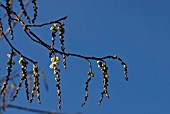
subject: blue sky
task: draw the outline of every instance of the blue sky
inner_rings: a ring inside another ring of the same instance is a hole
[[[22,88],[18,97],[14,103],[15,104],[41,109],[69,113],[81,112],[84,114],[141,114],[166,114],[170,113],[170,75],[169,71],[170,67],[170,50],[169,52],[170,46],[170,0],[107,0],[104,2],[101,0],[76,0],[72,1],[68,0],[63,1],[59,0],[51,0],[47,3],[45,0],[38,3],[38,18],[36,22],[43,23],[51,20],[55,20],[67,15],[69,17],[65,22],[65,27],[66,31],[65,38],[65,42],[66,52],[77,53],[87,56],[94,56],[101,57],[107,55],[117,55],[125,61],[128,67],[129,82],[125,81],[123,74],[123,69],[117,60],[107,60],[109,68],[109,87],[108,87],[110,99],[104,98],[100,107],[97,104],[100,98],[100,94],[102,90],[102,76],[100,71],[97,67],[96,61],[92,61],[93,69],[95,76],[92,80],[89,86],[89,95],[88,100],[83,108],[81,106],[85,93],[84,89],[89,69],[88,63],[81,59],[73,57],[68,57],[67,62],[68,66],[66,71],[64,71],[60,63],[61,73],[62,108],[61,111],[57,109],[57,96],[53,71],[49,69],[50,61],[48,58],[48,51],[41,46],[35,43],[32,43],[22,31],[22,30],[18,24],[14,30],[15,38],[13,44],[24,54],[39,62],[39,67],[44,71],[50,88],[49,92],[45,91],[43,84],[41,80],[41,96],[42,104],[38,105],[35,98],[34,103],[30,104],[26,101],[26,97],[24,87]],[[36,28],[32,29],[45,41],[50,43],[51,35],[50,26],[42,28]],[[3,69],[5,63],[6,55],[10,50],[4,40],[0,40],[0,61],[2,69]],[[7,114],[18,110],[9,110],[4,113]],[[1,70],[1,75],[5,75],[6,72]],[[20,66],[14,67],[20,72]],[[23,113],[22,111],[17,111],[18,114]],[[29,114],[29,112],[24,112],[25,114]],[[56,48],[61,49],[57,45]],[[30,9],[31,5],[27,8]]]

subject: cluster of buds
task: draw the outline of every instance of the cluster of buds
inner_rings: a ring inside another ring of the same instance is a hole
[[[63,52],[62,56],[63,60],[64,69],[66,69],[66,55],[64,54],[65,52],[64,40],[64,36],[65,30],[63,26],[64,26],[64,23],[60,23],[62,24],[58,27],[60,40],[61,48],[62,52]]]
[[[31,22],[29,16],[27,15],[27,11],[26,13],[25,7],[22,0],[18,0],[22,10],[25,17],[30,24]]]
[[[25,57],[21,57],[19,61],[20,66],[21,64],[22,69],[21,80],[22,80],[26,79],[27,73],[27,66],[28,62],[23,58]]]
[[[58,25],[57,23],[53,23],[55,24],[49,29],[52,30],[52,37],[51,42],[52,42],[50,51],[49,56],[50,58],[52,56],[53,52],[55,39]]]
[[[11,68],[12,68],[13,65],[15,65],[15,61],[13,59],[14,56],[15,58],[16,54],[17,53],[13,52],[8,54],[7,55],[9,59],[8,61],[7,59],[7,65],[8,63],[9,67],[7,67],[8,72],[12,72]]]
[[[34,18],[32,19],[32,23],[34,23],[36,19],[37,15],[37,11],[38,7],[37,8],[36,0],[32,0],[34,12]]]
[[[11,53],[7,54],[7,55],[9,59],[7,62],[8,65],[13,64],[11,65],[15,65],[15,61],[12,60],[12,56],[14,56],[15,58],[16,54],[14,51],[13,53]]]
[[[59,25],[58,27],[60,40],[61,48],[61,49],[64,53],[65,48],[64,45],[64,36],[65,30],[63,26],[64,26],[64,23],[61,23],[60,27]]]
[[[51,58],[51,62],[52,62],[50,66],[51,69],[54,69],[54,74],[56,77],[55,76],[57,90],[58,98],[58,108],[61,109],[61,96],[60,83],[60,73],[59,75],[60,69],[57,68],[57,66],[59,63],[60,58],[56,56],[55,56]]]
[[[16,64],[15,63],[13,60],[13,57],[17,55],[15,54],[17,53],[13,52],[13,48],[12,50],[12,53],[7,54],[7,55],[9,59],[7,62],[8,66],[9,65],[6,69],[7,69],[8,73],[6,77],[6,79],[2,87],[2,89],[0,93],[1,94],[5,91],[6,87],[8,84],[9,78],[12,71],[12,66]]]
[[[105,62],[102,63],[102,62],[98,60],[97,63],[99,68],[101,69],[103,77],[103,92],[102,90],[101,95],[102,95],[98,103],[98,105],[100,105],[103,99],[103,95],[105,94],[108,99],[109,97],[107,88],[108,86],[108,79],[109,77],[107,73],[108,67],[107,67]]]
[[[6,0],[6,6],[8,18],[8,22],[10,35],[12,40],[13,40],[13,32],[11,22],[12,22],[11,19],[12,19],[11,14],[11,8],[12,2],[11,4],[10,0]]]
[[[52,30],[52,37],[51,42],[52,42],[50,50],[49,57],[51,57],[53,53],[54,49],[53,51],[54,47],[54,44],[57,30],[58,32],[59,30],[59,35],[61,47],[62,52],[63,52],[62,56],[63,60],[64,69],[66,69],[66,58],[65,51],[64,40],[64,36],[65,30],[63,26],[64,26],[64,23],[60,23],[60,27],[57,23],[53,23],[55,24],[49,29]]]
[[[19,63],[21,66],[22,71],[21,76],[21,77],[20,81],[16,90],[16,92],[13,97],[12,100],[16,100],[15,99],[17,96],[20,89],[22,85],[23,81],[25,81],[25,86],[27,98],[28,101],[29,99],[29,93],[28,89],[27,76],[27,66],[28,62],[26,61],[24,57],[20,57]]]
[[[22,56],[19,61],[20,66],[21,64],[22,69],[21,80],[24,80],[25,82],[25,86],[27,98],[28,101],[29,99],[29,92],[27,78],[27,65],[28,63]]]
[[[40,91],[39,86],[40,82],[39,84],[39,79],[38,66],[35,64],[33,64],[33,75],[32,75],[34,78],[34,83],[33,88],[31,93],[30,104],[32,102],[34,95],[34,91],[36,91],[36,92],[37,96],[36,94],[38,101],[38,103],[41,104],[40,97]]]
[[[51,69],[54,69],[54,71],[57,70],[57,66],[59,63],[60,58],[56,56],[55,56],[51,58],[51,62],[52,62],[50,66]],[[55,72],[54,73],[55,75]]]
[[[90,82],[92,77],[94,77],[94,72],[93,74],[92,69],[91,62],[88,60],[90,67],[90,71],[88,73],[88,78],[85,84],[86,84],[85,90],[86,92],[84,99],[84,101],[82,103],[82,108],[84,106],[87,100],[88,96],[88,90],[89,82]]]
[[[121,58],[119,58],[116,54],[115,56],[114,54],[113,59],[118,59],[116,60],[121,61],[119,62],[123,65],[124,69],[124,75],[126,80],[128,81],[127,70],[127,65],[123,62]]]

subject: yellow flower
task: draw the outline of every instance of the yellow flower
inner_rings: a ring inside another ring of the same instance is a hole
[[[61,93],[60,90],[57,90],[57,93],[60,94]]]
[[[55,60],[54,56],[52,59],[51,57],[51,61],[54,62]]]
[[[59,69],[55,69],[54,72],[54,74],[57,74],[61,71]]]
[[[13,54],[7,54],[7,55],[9,59],[12,55]]]
[[[56,57],[56,60],[59,61],[61,59],[58,57]]]
[[[100,60],[97,60],[97,64],[101,63],[100,62]]]
[[[11,64],[11,60],[8,60],[7,63],[9,66]]]
[[[91,73],[90,76],[94,77],[94,73]]]
[[[51,30],[53,30],[54,29],[53,25],[50,29]]]
[[[50,67],[52,70],[55,66],[56,68],[56,65],[52,63],[50,66]]]
[[[59,25],[56,23],[54,23],[54,27],[57,27]]]
[[[107,75],[105,75],[105,78],[109,78],[109,76]]]

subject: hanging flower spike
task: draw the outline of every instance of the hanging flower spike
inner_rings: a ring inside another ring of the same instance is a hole
[[[18,0],[19,2],[24,15],[28,22],[31,23],[30,19],[24,7],[24,5],[22,1],[23,0]]]
[[[6,6],[8,18],[8,20],[9,30],[11,39],[12,41],[14,36],[13,35],[13,31],[11,23],[11,20],[12,18],[10,14],[11,12],[11,4],[10,0],[6,0]]]
[[[36,0],[32,0],[34,13],[34,18],[32,20],[33,25],[34,24],[37,17],[37,12],[38,6],[37,8]]]
[[[15,62],[13,61],[13,57],[17,55],[16,54],[13,50],[12,48],[12,53],[7,54],[7,55],[9,59],[7,62],[8,66],[9,65],[6,69],[7,69],[8,73],[6,77],[6,79],[2,87],[2,89],[0,93],[1,94],[5,91],[6,87],[8,84],[9,78],[11,74],[13,65],[15,65]]]
[[[29,99],[29,92],[27,80],[27,66],[28,62],[24,59],[22,61],[22,59],[18,62],[21,64],[22,68],[22,75],[21,73],[22,77],[22,78],[20,79],[25,81],[25,86],[27,98],[28,101]]]
[[[55,56],[51,58],[51,62],[52,62],[50,66],[51,69],[54,69],[54,74],[56,77],[55,76],[57,90],[58,98],[58,108],[61,109],[61,96],[60,83],[60,73],[59,75],[60,69],[57,68],[57,66],[59,63],[60,58],[55,55]]]
[[[120,58],[116,55],[115,55],[111,58],[116,59],[119,61],[121,61],[119,62],[123,65],[124,69],[124,75],[126,80],[128,81],[127,70],[127,65],[123,62],[121,58]]]
[[[40,84],[39,81],[38,66],[35,64],[33,64],[33,72],[34,84],[31,95],[30,102],[31,103],[33,99],[34,95],[34,91],[36,91],[37,94],[38,104],[41,104],[40,96],[40,92],[39,85]]]
[[[57,29],[60,31],[59,34],[60,39],[61,49],[63,53],[62,55],[64,68],[66,71],[66,55],[64,54],[65,52],[64,39],[64,35],[65,31],[64,27],[64,23],[61,23],[60,27],[59,25]]]
[[[25,81],[25,86],[27,98],[28,101],[29,99],[29,94],[27,80],[27,66],[28,62],[26,61],[24,57],[21,56],[19,62],[20,66],[21,64],[21,69],[22,71],[20,81],[16,90],[16,92],[13,97],[12,100],[12,101],[16,99],[14,98],[16,98],[19,91],[22,85],[23,81]]]
[[[105,94],[107,98],[110,98],[108,94],[108,89],[107,91],[108,83],[108,79],[109,77],[107,73],[108,67],[106,66],[106,62],[102,63],[99,59],[97,62],[99,68],[101,69],[103,77],[103,91],[101,93],[101,97],[98,103],[98,105],[100,105],[103,99],[103,95]]]
[[[85,104],[87,100],[88,96],[88,87],[90,80],[91,82],[91,77],[94,77],[94,75],[92,71],[92,67],[91,62],[87,59],[88,62],[90,67],[90,71],[88,73],[88,78],[85,84],[86,84],[85,90],[86,92],[84,99],[83,103],[82,101],[82,106],[81,106],[82,108]]]
[[[54,50],[53,51],[54,47],[55,43],[54,44],[56,35],[58,24],[57,23],[53,23],[55,24],[49,29],[52,30],[52,36],[51,43],[52,41],[51,46],[49,55],[50,59],[52,55]]]

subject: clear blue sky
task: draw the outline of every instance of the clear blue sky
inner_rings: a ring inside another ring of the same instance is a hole
[[[83,108],[81,106],[85,93],[85,83],[89,69],[87,62],[78,58],[70,57],[67,60],[68,67],[65,72],[60,64],[62,70],[61,75],[62,107],[61,111],[57,110],[57,96],[53,71],[49,69],[50,61],[48,58],[48,51],[35,43],[32,43],[17,25],[14,31],[16,40],[14,43],[18,49],[26,55],[38,61],[40,67],[45,73],[50,88],[49,93],[45,91],[43,83],[41,83],[41,98],[42,104],[38,105],[35,98],[32,104],[27,103],[24,87],[21,89],[20,94],[14,103],[29,107],[54,111],[69,113],[81,112],[84,114],[170,114],[170,59],[170,0],[104,0],[94,1],[96,0],[50,0],[50,2],[45,1],[38,1],[38,18],[36,22],[41,22],[41,23],[56,19],[68,15],[68,18],[65,22],[66,33],[65,36],[65,42],[66,52],[78,53],[87,56],[94,56],[101,57],[107,55],[117,55],[125,61],[128,67],[129,82],[125,81],[123,74],[123,69],[117,60],[108,60],[110,80],[109,78],[109,89],[110,100],[104,97],[102,104],[99,107],[97,104],[100,98],[103,84],[102,81],[102,76],[95,61],[92,62],[94,67],[93,69],[95,76],[92,80],[89,86],[89,95],[88,100]],[[34,29],[39,37],[40,37],[45,41],[50,43],[51,35],[49,30],[50,26],[39,29]],[[1,65],[5,64],[6,55],[9,51],[9,49],[2,39],[0,42],[0,61]],[[4,114],[8,114],[18,110],[9,110]],[[22,114],[22,111],[18,111],[17,114]],[[0,73],[5,75],[5,71]],[[29,114],[29,112],[24,112],[25,114]],[[15,68],[20,71],[19,67]],[[61,49],[58,45],[57,49]],[[29,6],[28,9],[32,7],[33,6]]]

